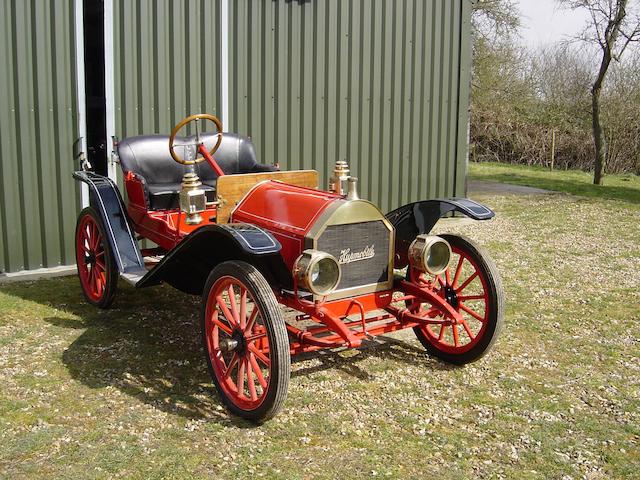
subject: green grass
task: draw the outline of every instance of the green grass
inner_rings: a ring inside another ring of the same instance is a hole
[[[498,212],[494,221],[451,227],[486,245],[499,267],[507,295],[506,326],[494,350],[479,363],[456,369],[427,356],[410,331],[382,339],[377,346],[340,352],[324,352],[294,359],[289,396],[283,413],[259,428],[226,414],[213,390],[199,345],[198,300],[163,286],[140,292],[123,284],[112,310],[100,312],[84,303],[75,277],[0,286],[0,477],[9,478],[372,478],[558,478],[638,478],[640,462],[640,204],[613,192],[606,196],[536,195],[499,195],[479,197]],[[493,180],[509,174],[539,188],[546,184],[541,171],[484,165],[471,167],[473,176]],[[555,182],[571,192],[592,188],[583,174],[554,172]],[[636,199],[640,188],[635,179],[623,183]]]
[[[640,177],[632,174],[624,175],[606,175],[604,179],[604,185],[600,186],[593,185],[593,174],[576,170],[566,171],[556,170],[551,172],[547,169],[540,167],[528,167],[498,163],[469,163],[470,179],[492,181],[527,186],[568,193],[580,196],[620,200],[631,203],[640,204]]]

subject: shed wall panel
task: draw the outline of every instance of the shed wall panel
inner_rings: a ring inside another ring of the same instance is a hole
[[[313,0],[300,2],[236,0],[230,4],[230,129],[251,136],[263,161],[267,163],[279,162],[286,169],[317,168],[325,185],[335,160],[346,159],[360,182],[361,195],[388,210],[408,202],[429,197],[463,195],[466,172],[466,133],[468,120],[469,22],[471,12],[469,0]]]
[[[189,114],[205,112],[220,115],[220,57],[219,0],[114,0],[115,113],[117,135],[121,138],[140,134],[169,133],[173,126]]]
[[[79,204],[79,188],[71,177],[73,167],[73,143],[77,135],[74,10],[72,0],[52,0],[48,1],[6,1],[0,3],[0,84],[3,90],[0,96],[0,180],[0,271],[10,272],[71,264],[75,263],[73,239],[75,222]]]

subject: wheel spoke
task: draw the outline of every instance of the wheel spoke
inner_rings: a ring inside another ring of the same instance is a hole
[[[239,357],[237,353],[238,352],[234,352],[231,359],[230,360],[227,368],[224,374],[224,379],[229,378],[233,369],[238,362],[239,361]]]
[[[245,363],[244,359],[240,361],[239,366],[237,378],[237,392],[240,397],[240,395],[244,396],[245,371]]]
[[[220,320],[217,316],[218,311],[216,311],[211,319],[213,324],[223,331],[225,333],[230,336],[232,335],[232,330]]]
[[[248,334],[252,332],[257,316],[259,312],[257,306],[254,306],[254,308],[250,315],[245,328],[244,331],[245,334]]]
[[[231,308],[231,312],[235,320],[237,325],[240,325],[240,319],[236,300],[236,296],[234,286],[230,285],[227,290],[229,298],[229,303]]]
[[[450,268],[449,270],[448,266],[445,272],[445,276],[446,282],[447,285],[451,285]]]
[[[249,352],[249,361],[258,380],[263,389],[266,389],[267,385],[267,383],[263,376],[262,371],[258,364],[255,356],[253,352]]]
[[[216,296],[217,305],[221,308],[226,319],[229,324],[234,327],[237,326],[237,321],[236,317],[234,317],[230,311],[221,295]]]
[[[249,346],[248,344],[248,349],[255,355],[257,359],[261,361],[265,366],[270,367],[271,363],[269,358],[262,352],[259,349],[255,347],[255,345],[250,344]]]
[[[472,310],[462,303],[459,303],[459,307],[464,311],[476,319],[482,322],[484,322],[484,317]]]
[[[240,327],[243,331],[246,327],[246,323],[247,295],[247,291],[246,289],[242,289],[241,293],[240,304]]]
[[[442,341],[444,337],[446,325],[444,324],[443,323],[440,327],[439,335],[438,337],[438,341]]]
[[[454,344],[457,348],[458,347],[460,346],[458,329],[456,324],[451,324],[454,342]]]
[[[470,340],[474,340],[475,339],[475,335],[474,335],[466,321],[462,320],[464,321],[461,322],[466,332],[470,339]]]
[[[440,275],[436,275],[436,279],[440,285],[441,287],[445,287],[446,285],[445,281],[442,279]]]
[[[455,289],[459,280],[460,275],[462,271],[462,267],[465,257],[461,255],[459,259],[458,266],[457,264],[456,270],[452,284],[452,288],[454,288]]]
[[[459,288],[455,289],[456,293],[460,293],[462,291],[478,276],[478,272],[476,270]]]
[[[262,332],[254,335],[247,336],[246,339],[247,342],[253,342],[259,339],[263,338],[267,336],[267,334],[266,332]]]
[[[252,402],[258,398],[254,381],[251,368],[249,364],[249,360],[248,357],[245,361],[245,368],[246,370],[248,387]]]
[[[484,300],[486,296],[482,295],[470,295],[468,296],[459,296],[457,297],[460,302],[466,301],[477,300]]]

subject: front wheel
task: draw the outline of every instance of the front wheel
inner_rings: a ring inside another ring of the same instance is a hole
[[[275,416],[282,407],[286,398],[291,369],[288,336],[283,316],[273,292],[262,274],[254,267],[247,263],[239,261],[228,261],[217,266],[210,274],[203,293],[202,330],[204,349],[210,372],[216,388],[222,400],[232,413],[257,423],[261,423]]]
[[[476,361],[486,354],[495,343],[503,324],[504,306],[504,294],[500,277],[496,267],[486,250],[464,236],[452,235],[440,235],[451,245],[452,259],[444,274],[427,279],[438,290],[438,294],[447,300],[463,317],[462,322],[456,323],[430,324],[413,328],[417,337],[429,353],[447,362],[460,365]],[[431,306],[414,301],[407,307],[414,313],[427,315]]]

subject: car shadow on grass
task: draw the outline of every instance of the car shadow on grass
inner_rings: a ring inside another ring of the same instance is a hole
[[[228,426],[250,428],[256,426],[227,413],[212,384],[202,351],[200,332],[200,300],[167,287],[159,287],[142,291],[123,285],[111,310],[100,310],[87,304],[81,294],[75,278],[68,278],[1,286],[3,292],[25,300],[53,308],[59,314],[34,318],[36,324],[43,320],[55,334],[72,339],[61,354],[62,361],[72,378],[93,389],[115,388],[139,401],[165,412],[195,420],[204,419]],[[361,381],[369,381],[375,377],[365,368],[360,366],[365,360],[402,362],[411,365],[421,364],[434,369],[448,369],[455,368],[427,356],[423,348],[396,338],[385,336],[364,344],[359,350],[323,351],[294,356],[292,378],[310,375],[317,372],[334,370],[345,373]]]

